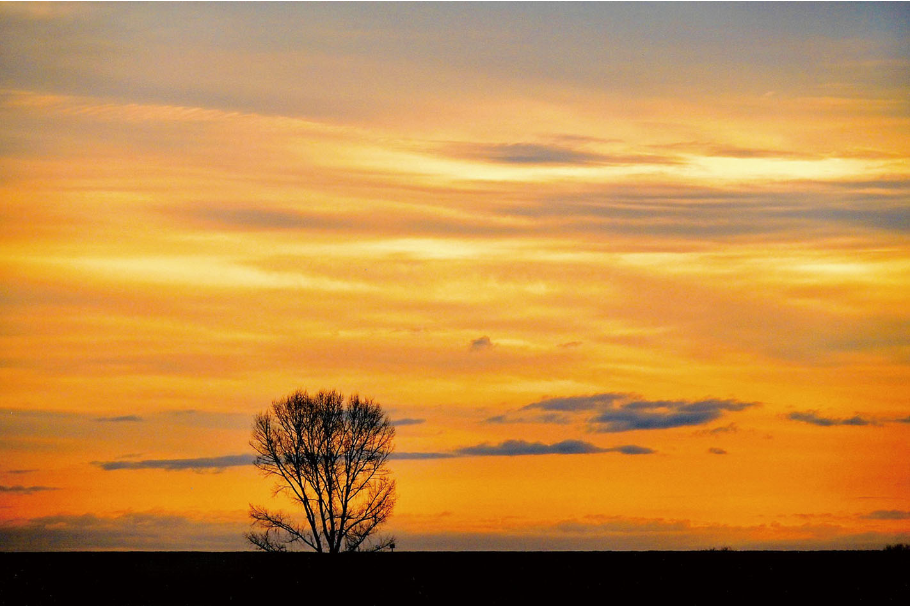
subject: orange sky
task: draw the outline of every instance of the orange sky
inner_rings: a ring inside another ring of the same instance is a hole
[[[909,12],[905,4],[791,5],[54,4],[14,3],[0,8],[0,549],[244,549],[248,503],[270,503],[270,484],[248,464],[252,416],[295,388],[355,391],[381,402],[396,422],[398,505],[388,526],[402,550],[472,549],[876,548],[910,538],[910,219]]]

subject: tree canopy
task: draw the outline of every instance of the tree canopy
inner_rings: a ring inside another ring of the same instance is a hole
[[[250,512],[254,526],[260,530],[247,534],[249,541],[262,550],[277,551],[307,547],[319,552],[335,553],[344,551],[381,550],[393,546],[393,538],[378,539],[373,537],[379,527],[390,515],[396,500],[395,483],[386,464],[393,449],[394,427],[380,405],[354,394],[348,398],[336,391],[321,391],[314,395],[299,390],[272,403],[271,408],[256,416],[250,443],[258,454],[254,463],[262,473],[276,480],[274,495],[281,493],[302,506],[306,521],[299,524],[285,513],[251,505]]]

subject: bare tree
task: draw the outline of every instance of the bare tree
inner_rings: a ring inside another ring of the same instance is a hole
[[[321,391],[314,396],[298,391],[273,402],[270,409],[256,416],[250,444],[258,454],[254,464],[266,475],[277,479],[273,496],[282,493],[303,507],[306,523],[297,524],[282,512],[250,505],[252,523],[262,531],[247,533],[247,539],[261,550],[284,551],[291,547],[307,546],[318,552],[338,553],[343,551],[382,550],[393,546],[394,538],[370,538],[391,513],[396,499],[395,484],[386,465],[393,448],[394,428],[378,404],[355,395],[347,398],[335,391]]]

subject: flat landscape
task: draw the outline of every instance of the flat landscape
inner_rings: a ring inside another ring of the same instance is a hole
[[[862,551],[775,552],[708,551],[704,552],[414,552],[344,555],[175,552],[4,553],[0,555],[0,603],[8,604],[407,604],[907,604],[910,593],[910,555],[906,552]]]

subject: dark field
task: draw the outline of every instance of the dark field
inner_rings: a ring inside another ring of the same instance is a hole
[[[910,552],[757,552],[718,551],[714,552],[664,552],[412,553],[335,555],[243,553],[0,553],[0,604],[321,604],[845,604],[907,604],[910,597]]]

